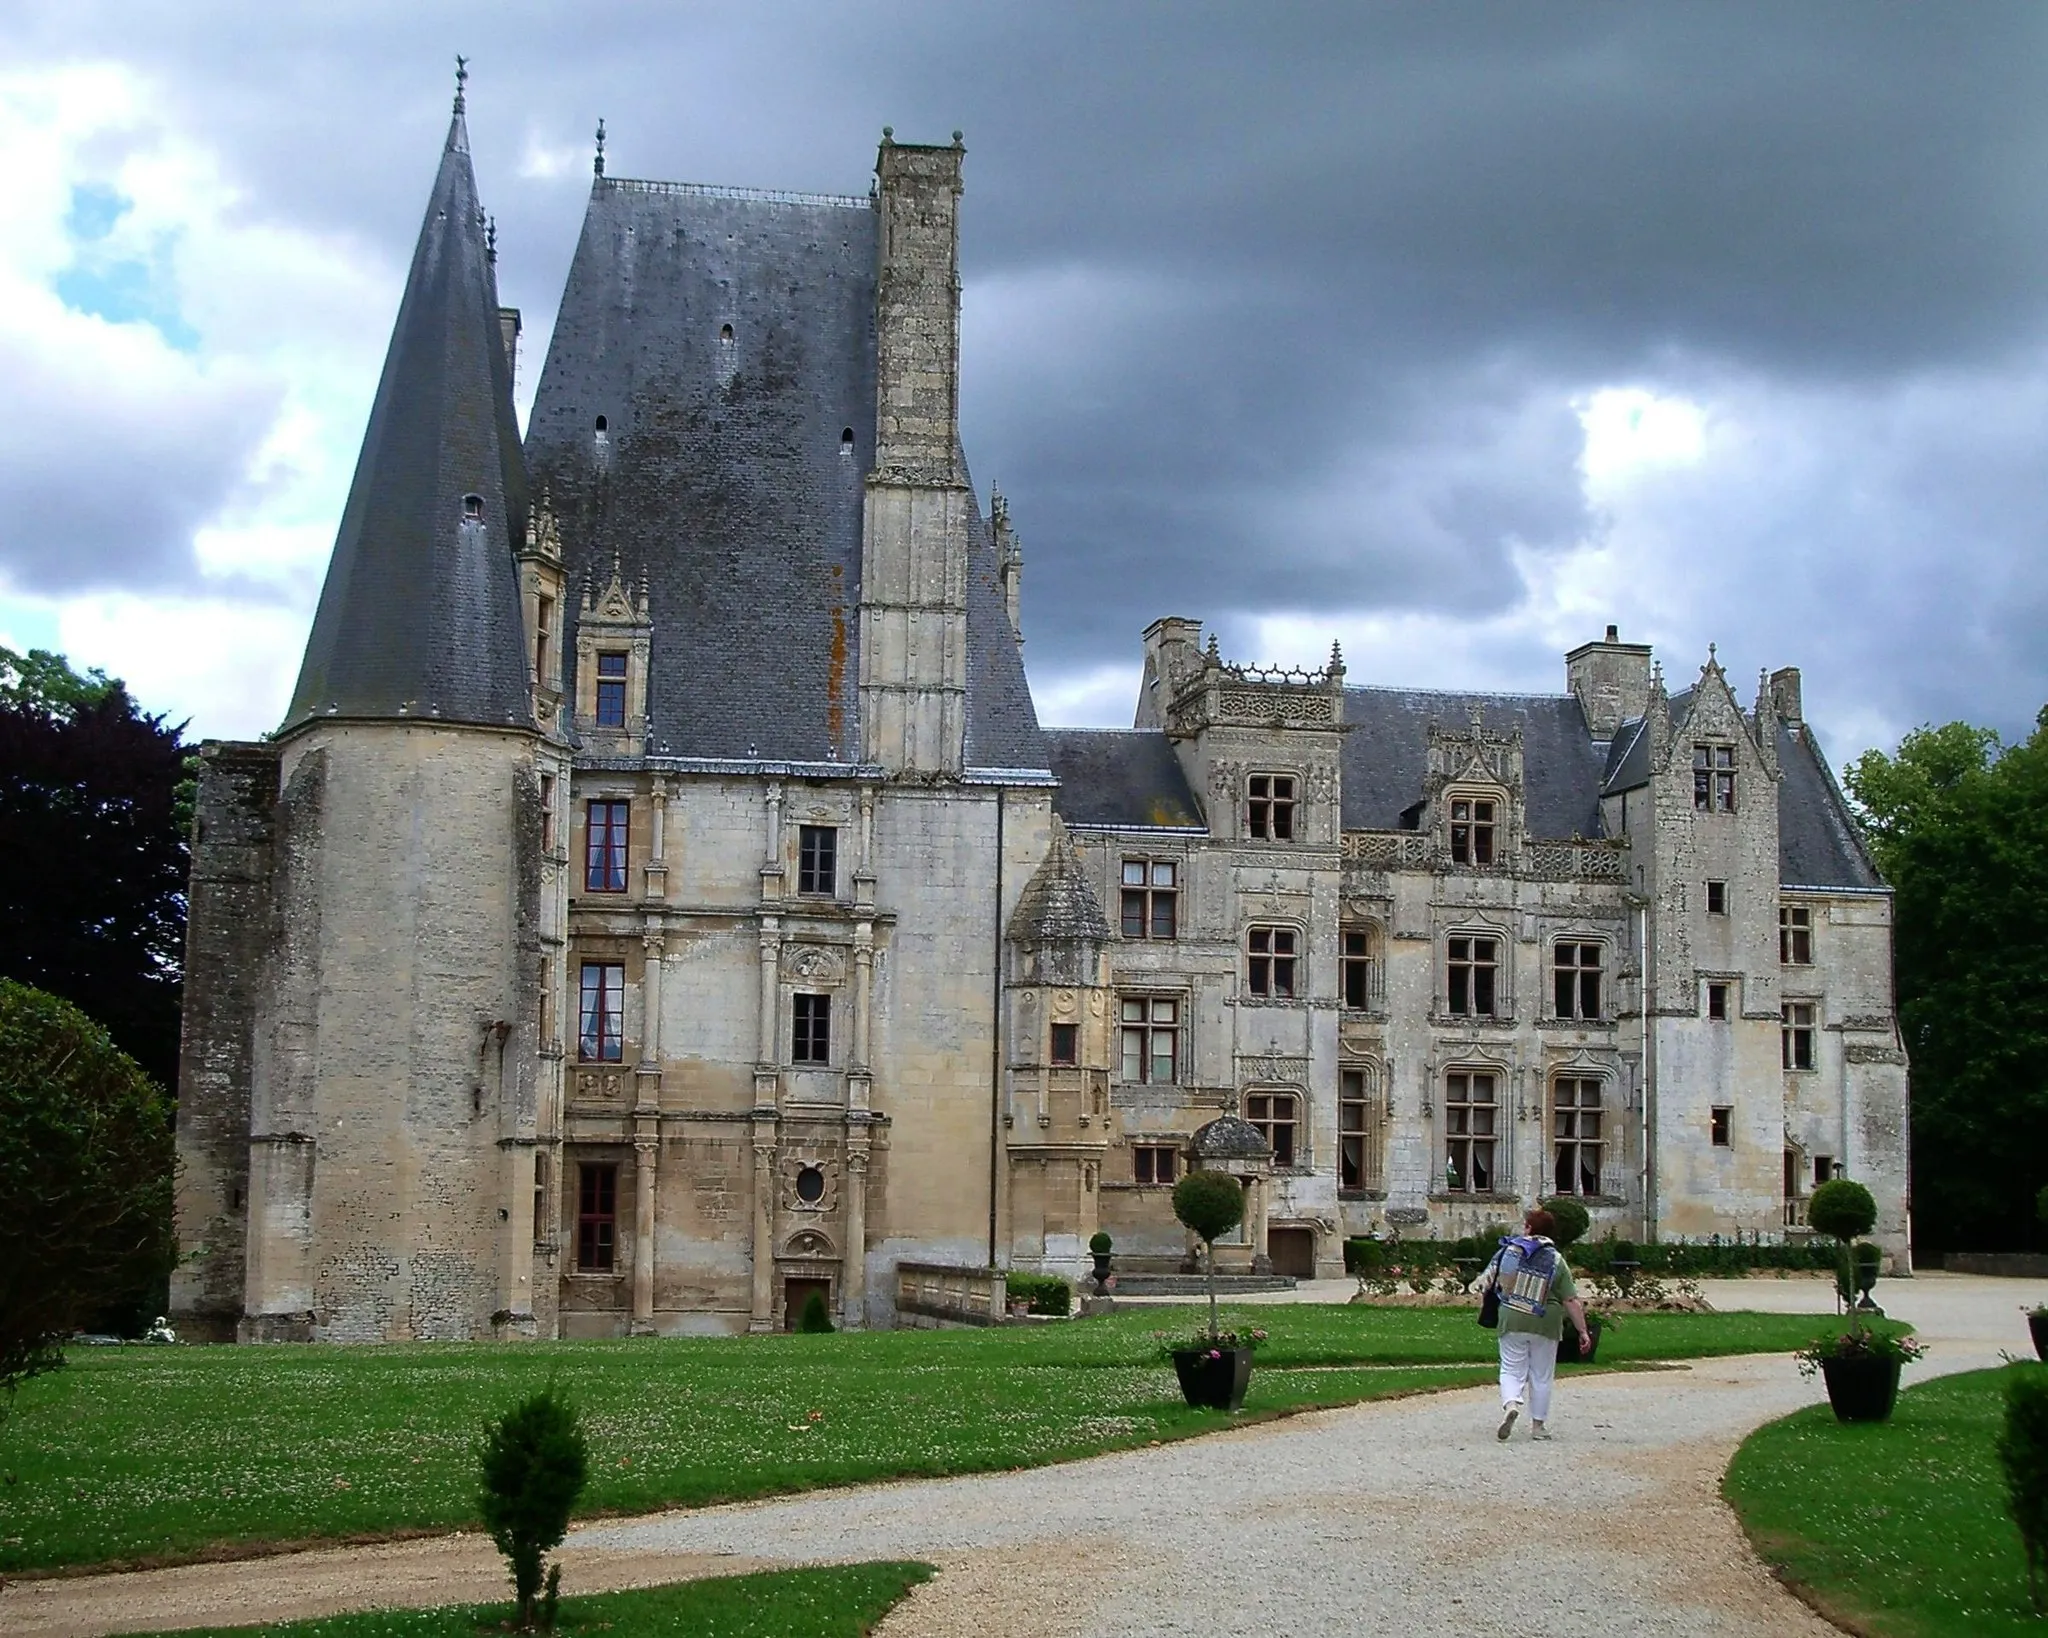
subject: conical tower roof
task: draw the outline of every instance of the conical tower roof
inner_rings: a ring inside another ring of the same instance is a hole
[[[1051,845],[1044,860],[1024,887],[1010,921],[1008,936],[1013,944],[1038,946],[1109,942],[1111,934],[1103,909],[1078,859],[1064,824],[1055,817]]]
[[[287,729],[325,718],[430,719],[497,726],[533,724],[514,552],[526,524],[527,494],[491,255],[471,164],[462,101],[459,94],[286,724]]]

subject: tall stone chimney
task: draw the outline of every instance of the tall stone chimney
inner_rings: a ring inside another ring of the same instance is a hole
[[[1643,716],[1650,695],[1651,645],[1621,643],[1616,625],[1607,625],[1604,639],[1580,645],[1566,655],[1567,689],[1578,699],[1595,739],[1610,740],[1622,722]]]
[[[966,603],[970,507],[957,430],[959,317],[958,210],[964,149],[957,134],[951,147],[903,145],[886,129],[877,162],[880,227],[877,290],[877,448],[865,498],[860,663],[862,758],[894,773],[957,774],[964,758],[966,695]]]

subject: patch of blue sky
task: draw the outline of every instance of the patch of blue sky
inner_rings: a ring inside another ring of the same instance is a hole
[[[33,649],[61,651],[57,613],[53,605],[0,593],[0,645],[24,654]],[[4,573],[5,563],[0,561],[0,573]]]
[[[132,201],[112,187],[98,184],[83,184],[73,186],[70,207],[63,226],[71,240],[88,243],[106,238],[120,219],[132,209]]]
[[[155,328],[174,350],[196,352],[200,338],[179,310],[170,260],[173,237],[158,237],[148,255],[108,255],[103,247],[133,203],[115,189],[101,185],[74,185],[65,226],[74,247],[73,261],[52,280],[55,293],[72,310],[118,324],[141,323]]]

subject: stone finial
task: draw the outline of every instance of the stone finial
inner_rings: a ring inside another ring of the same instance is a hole
[[[1213,630],[1208,636],[1206,654],[1208,661],[1212,664],[1220,664],[1220,647],[1217,635]]]
[[[466,57],[459,54],[455,57],[456,65],[456,87],[453,103],[453,112],[458,115],[466,112],[466,98],[465,91],[468,74]]]
[[[1345,674],[1345,669],[1340,642],[1333,639],[1328,670],[1331,676],[1341,676]]]
[[[486,254],[489,261],[494,265],[497,259],[497,238],[494,215],[486,217]]]
[[[605,175],[605,155],[606,127],[604,119],[600,116],[595,131],[595,151],[593,165],[594,176],[601,178]]]

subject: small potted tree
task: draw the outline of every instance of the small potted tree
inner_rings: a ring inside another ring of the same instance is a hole
[[[1901,1368],[1924,1354],[1924,1347],[1908,1335],[1876,1330],[1859,1318],[1844,1331],[1821,1336],[1796,1354],[1803,1376],[1822,1375],[1836,1419],[1845,1423],[1888,1420],[1895,1402]]]
[[[1235,1176],[1204,1168],[1187,1174],[1175,1186],[1172,1198],[1175,1215],[1201,1242],[1207,1274],[1209,1317],[1206,1335],[1164,1340],[1185,1399],[1191,1407],[1236,1411],[1241,1405],[1249,1381],[1253,1349],[1265,1333],[1258,1331],[1219,1331],[1217,1319],[1214,1241],[1243,1221],[1244,1191]]]
[[[1845,1178],[1836,1178],[1815,1188],[1808,1201],[1808,1223],[1815,1231],[1831,1236],[1838,1244],[1837,1291],[1847,1305],[1853,1290],[1851,1246],[1858,1237],[1870,1231],[1876,1221],[1876,1206],[1870,1191],[1861,1184]]]
[[[1097,1295],[1105,1294],[1110,1273],[1113,1238],[1105,1231],[1099,1230],[1090,1238],[1089,1247],[1093,1263],[1092,1274]]]

